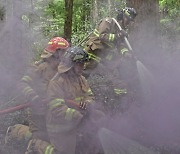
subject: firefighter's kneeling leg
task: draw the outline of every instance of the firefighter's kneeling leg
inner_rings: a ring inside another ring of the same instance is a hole
[[[58,154],[57,150],[55,149],[53,145],[45,141],[43,141],[39,139],[32,139],[31,141],[30,139],[27,149],[28,150],[24,153],[27,154]]]
[[[32,133],[30,131],[28,126],[20,124],[16,124],[16,125],[8,127],[5,138],[5,144],[8,145],[13,145],[13,147],[17,148],[22,147],[26,147],[28,143],[32,136]]]

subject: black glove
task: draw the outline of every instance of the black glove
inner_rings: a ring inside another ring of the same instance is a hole
[[[118,39],[119,38],[123,38],[121,37],[125,38],[124,37],[128,38],[128,33],[126,31],[122,29],[120,32],[120,33],[117,34]]]

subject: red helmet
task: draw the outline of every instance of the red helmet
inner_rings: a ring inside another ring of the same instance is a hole
[[[67,49],[69,46],[69,44],[64,38],[60,37],[54,37],[56,38],[52,38],[48,43],[48,46],[44,49],[46,50],[52,53],[53,53],[58,49]]]
[[[45,49],[41,56],[41,58],[47,58],[54,54],[55,53],[57,49],[67,49],[69,46],[69,44],[64,38],[60,37],[54,37],[56,38],[52,38],[48,43],[48,45]]]

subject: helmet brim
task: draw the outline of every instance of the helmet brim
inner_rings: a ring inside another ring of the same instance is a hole
[[[60,73],[64,73],[68,71],[72,68],[72,65],[66,65],[65,63],[61,62],[60,63],[58,66],[58,72]]]
[[[53,54],[49,52],[46,50],[44,50],[40,57],[44,59],[51,57]]]

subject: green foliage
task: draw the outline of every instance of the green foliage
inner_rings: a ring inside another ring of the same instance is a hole
[[[107,1],[97,0],[97,20],[91,15],[94,10],[94,0],[74,0],[73,8],[72,39],[72,45],[76,45],[82,40],[94,29],[96,24],[103,18],[109,16],[115,17],[118,13],[114,10],[119,10],[126,6],[126,0],[115,0],[111,1],[111,6],[107,5]],[[43,0],[37,0],[34,4],[34,10],[39,13],[34,14],[26,15],[23,20],[30,24],[33,24],[33,30],[36,31],[41,30],[46,38],[50,38],[56,36],[64,36],[64,30],[65,8],[65,0],[53,0],[44,2]],[[178,36],[180,32],[180,2],[176,0],[159,0],[159,6],[161,14],[162,15],[160,20],[161,28],[162,35],[170,38]],[[38,22],[40,24],[35,24]],[[37,44],[39,43],[34,43]]]
[[[56,36],[63,36],[64,30],[63,31],[64,23],[65,14],[64,7],[64,0],[55,0],[51,2],[50,2],[46,8],[45,11],[45,17],[47,18],[47,22],[45,26],[44,24],[44,30],[45,34],[51,37]]]
[[[159,5],[160,3],[160,10],[163,16],[161,20],[160,21],[160,22],[165,29],[167,30],[167,28],[173,28],[174,32],[175,31],[180,27],[180,2],[175,0],[160,0]],[[169,25],[172,25],[172,24],[174,25],[169,27]]]
[[[44,48],[44,46],[42,46],[41,42],[34,42],[32,49],[34,52],[34,59],[32,60],[37,61],[41,60],[40,59],[40,56]]]
[[[76,45],[83,39],[84,39],[89,32],[91,28],[90,19],[90,15],[92,7],[92,6],[91,2],[86,0],[87,1],[80,0],[79,1],[75,1],[74,5],[73,14],[73,27],[72,31],[73,31],[72,39],[72,43]]]
[[[159,3],[160,10],[161,14],[160,25],[161,33],[163,38],[166,38],[166,41],[164,43],[165,48],[170,51],[175,51],[177,50],[174,45],[174,43],[178,41],[178,39],[180,32],[180,1],[174,0],[160,0]]]
[[[108,11],[107,1],[106,3],[102,1],[97,1],[98,3],[98,18],[96,22],[96,23],[92,23],[93,18],[92,13],[93,9],[93,1],[85,0],[75,0],[73,6],[74,4],[73,11],[73,15],[72,40],[72,44],[77,44],[83,39],[94,29],[95,25],[99,20],[105,17],[114,15],[115,11],[115,7],[119,7],[117,9],[121,8],[125,6],[125,1],[119,0],[115,0],[112,7],[112,12],[108,12],[107,9]],[[43,0],[38,0],[36,4],[33,5],[35,5],[35,9],[42,12],[38,18],[38,19],[41,23],[41,25],[36,26],[35,25],[34,30],[39,29],[41,29],[44,35],[49,38],[56,36],[64,36],[64,29],[65,9],[65,1],[63,0],[53,0],[48,3],[49,4],[43,5]]]
[[[63,0],[55,0],[51,1],[44,7],[41,6],[41,2],[40,1],[37,5],[36,3],[36,9],[39,10],[43,10],[43,14],[42,14],[40,19],[41,23],[41,28],[44,35],[49,38],[56,36],[64,36],[64,29],[65,9],[65,1]],[[91,3],[92,2],[88,1],[86,3],[82,0],[76,0],[78,1],[74,1],[73,19],[73,23],[72,32],[73,33],[72,38],[72,44],[76,44],[84,38],[88,33],[91,26],[90,23],[89,19],[91,7]]]

